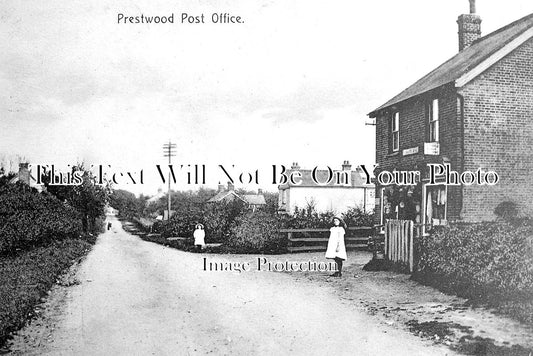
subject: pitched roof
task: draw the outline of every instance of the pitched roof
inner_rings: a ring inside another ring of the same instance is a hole
[[[249,204],[254,205],[265,205],[266,203],[266,201],[263,195],[261,194],[245,194],[247,195],[243,195],[244,200]]]
[[[239,196],[234,190],[225,190],[227,191],[222,191],[218,193],[207,201],[208,202],[219,202],[229,197],[233,198],[232,199],[236,197],[237,198],[244,201],[244,199]]]
[[[432,71],[417,81],[412,85],[379,107],[369,113],[369,117],[375,117],[378,111],[446,84],[456,81],[470,72],[520,36],[533,27],[533,14],[530,14],[512,23],[477,40],[472,44]],[[529,39],[529,36],[523,40]]]
[[[147,198],[146,204],[152,204],[158,202],[160,199],[166,195],[164,192],[160,191],[155,195],[148,199]]]
[[[312,170],[297,169],[302,174],[302,178],[297,178],[297,182],[301,180],[301,184],[293,184],[289,182],[285,184],[279,186],[280,189],[284,189],[288,187],[320,187],[337,188],[342,187],[346,188],[361,187],[369,187],[369,185],[365,184],[365,180],[362,176],[358,171],[350,171],[350,180],[349,184],[342,184],[343,175],[341,175],[339,179],[341,180],[338,184],[336,181],[335,174],[338,172],[344,172],[341,170],[333,170],[334,178],[327,184],[319,184],[313,180],[312,174]],[[328,180],[329,172],[328,170],[317,170],[317,175],[316,180],[319,182],[325,182]]]
[[[43,187],[45,185],[41,184],[37,184],[37,180],[31,175],[29,175],[30,180],[29,185],[31,187],[37,189],[37,191],[41,192],[44,190]],[[16,175],[11,179],[9,181],[10,184],[14,184],[20,181],[24,182],[24,180],[21,180],[20,175],[20,173]]]

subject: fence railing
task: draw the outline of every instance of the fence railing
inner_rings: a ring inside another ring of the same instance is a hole
[[[330,230],[327,228],[317,228],[313,229],[281,229],[279,233],[287,234],[288,242],[288,252],[315,251],[324,251],[327,249],[327,245]],[[369,237],[373,236],[374,232],[373,227],[368,227],[348,227],[345,236],[345,245],[347,249],[366,248]]]

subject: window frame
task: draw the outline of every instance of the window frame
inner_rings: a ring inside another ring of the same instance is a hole
[[[394,111],[393,111],[391,116],[390,123],[390,150],[388,150],[392,153],[399,152],[400,142],[400,114],[398,110]]]
[[[438,98],[433,98],[427,105],[427,116],[428,134],[427,136],[428,142],[440,142],[440,103]]]

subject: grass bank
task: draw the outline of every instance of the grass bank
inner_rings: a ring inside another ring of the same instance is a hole
[[[78,259],[88,252],[95,241],[95,237],[87,240],[75,239],[69,239],[53,242],[46,246],[42,246],[28,251],[21,251],[17,254],[12,256],[0,256],[0,348],[8,339],[10,334],[24,326],[27,320],[31,318],[35,307],[47,293],[60,275]]]

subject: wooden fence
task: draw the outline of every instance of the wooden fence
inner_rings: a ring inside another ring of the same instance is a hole
[[[315,251],[324,251],[327,249],[327,245],[330,230],[326,228],[318,228],[316,229],[281,229],[280,233],[286,233],[288,238],[288,252]],[[345,236],[345,241],[346,249],[366,248],[367,246],[368,238],[372,236],[374,229],[371,227],[348,227]]]
[[[414,268],[414,251],[413,244],[414,246],[415,231],[413,221],[409,220],[390,220],[386,222],[385,229],[385,255],[387,259],[398,264],[402,264],[408,268],[410,273],[412,273]]]

